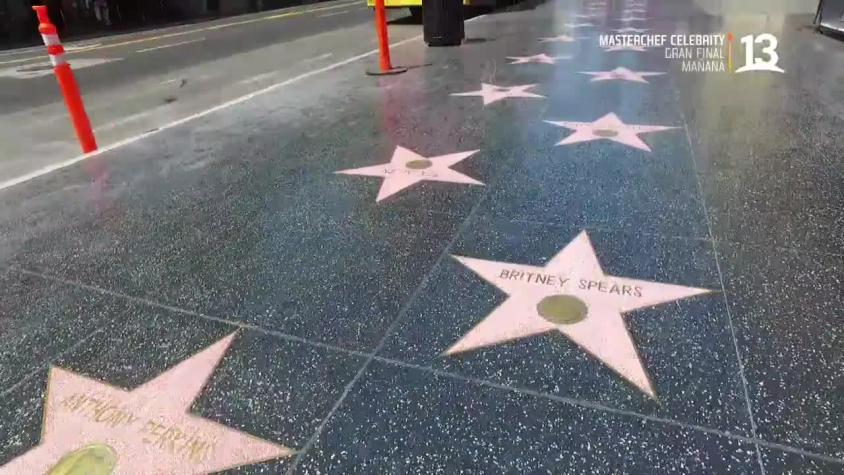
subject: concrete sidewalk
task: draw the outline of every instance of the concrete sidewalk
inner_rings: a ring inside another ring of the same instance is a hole
[[[0,295],[0,473],[36,473],[93,460],[116,471],[202,473],[242,466],[249,473],[438,473],[471,472],[631,473],[840,473],[842,466],[841,334],[843,254],[840,112],[828,100],[837,85],[808,72],[825,70],[844,46],[801,27],[805,14],[754,16],[705,13],[695,2],[558,0],[482,17],[466,25],[468,42],[459,48],[429,49],[417,38],[394,50],[394,63],[417,67],[400,76],[368,78],[365,57],[170,128],[0,192],[0,262],[6,265]],[[599,47],[598,36],[627,27],[668,34],[776,34],[782,73],[689,73],[660,49],[614,51]]]

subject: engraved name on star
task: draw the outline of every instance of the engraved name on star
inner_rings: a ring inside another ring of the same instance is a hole
[[[457,256],[452,256],[483,279],[507,294],[507,299],[447,350],[444,355],[453,355],[551,332],[560,333],[647,395],[656,400],[656,391],[644,367],[623,319],[624,313],[710,292],[706,289],[667,284],[608,275],[603,272],[587,233],[583,231],[544,266],[532,266]]]
[[[651,151],[650,147],[637,136],[640,134],[670,130],[679,128],[671,126],[649,125],[627,124],[621,121],[615,113],[609,113],[593,122],[551,121],[545,122],[575,131],[556,144],[559,145],[566,145],[597,140],[608,140],[649,152]]]
[[[165,473],[194,474],[222,471],[240,466],[292,455],[294,450],[269,442],[190,413],[191,404],[201,392],[235,336],[231,334],[216,343],[133,390],[119,388],[55,367],[50,368],[45,399],[43,426],[39,445],[0,468],[1,474],[90,473],[131,473],[136,474]]]
[[[644,78],[652,76],[664,75],[664,72],[655,72],[633,71],[623,67],[618,67],[610,71],[603,71],[589,72],[585,71],[579,73],[593,76],[590,82],[618,80],[642,83],[650,83]]]
[[[483,185],[482,182],[451,169],[450,167],[478,152],[480,150],[467,151],[432,157],[424,157],[399,145],[395,150],[390,162],[373,166],[337,171],[338,174],[383,177],[383,181],[376,198],[377,203],[403,190],[423,181],[433,181],[475,185]]]
[[[535,84],[512,86],[508,87],[482,83],[481,90],[461,93],[453,93],[452,96],[466,97],[473,96],[482,97],[484,106],[507,98],[544,98],[544,96],[528,91],[537,85]]]
[[[558,60],[571,59],[571,56],[557,56],[553,57],[543,53],[535,55],[531,56],[510,56],[506,57],[512,61],[508,64],[523,64],[532,63],[551,64],[555,64]]]

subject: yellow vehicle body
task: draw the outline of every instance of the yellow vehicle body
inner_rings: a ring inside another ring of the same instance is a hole
[[[413,7],[422,7],[422,0],[385,0],[385,7],[390,8]],[[469,6],[474,4],[476,5],[483,2],[469,0],[463,0],[464,5]],[[376,1],[372,0],[367,0],[367,6],[374,7]]]

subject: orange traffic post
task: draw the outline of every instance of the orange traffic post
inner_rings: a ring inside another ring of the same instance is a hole
[[[96,150],[97,146],[88,116],[85,110],[80,91],[70,66],[65,59],[65,51],[62,45],[55,25],[51,23],[46,6],[33,6],[38,18],[39,24],[38,28],[48,52],[49,56],[75,131],[83,152],[88,153]]]
[[[379,46],[379,71],[366,71],[370,75],[385,75],[398,74],[407,71],[407,68],[396,68],[392,66],[389,49],[389,44],[386,17],[386,10],[384,0],[375,0],[375,23]]]

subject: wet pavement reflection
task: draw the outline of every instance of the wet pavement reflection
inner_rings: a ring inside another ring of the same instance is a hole
[[[254,473],[392,472],[719,473],[840,473],[844,464],[842,332],[844,264],[844,42],[811,31],[812,9],[789,2],[735,2],[702,0],[561,0],[526,2],[467,22],[469,41],[459,48],[429,49],[419,40],[394,49],[394,63],[421,66],[396,77],[368,78],[363,61],[283,88],[0,192],[0,442],[0,473],[40,473],[88,466],[123,473],[202,473],[238,468]],[[600,44],[599,36],[615,34],[722,35],[729,58],[710,50],[707,65],[685,65],[661,47]],[[745,61],[741,37],[775,34],[781,72],[732,73]]]

